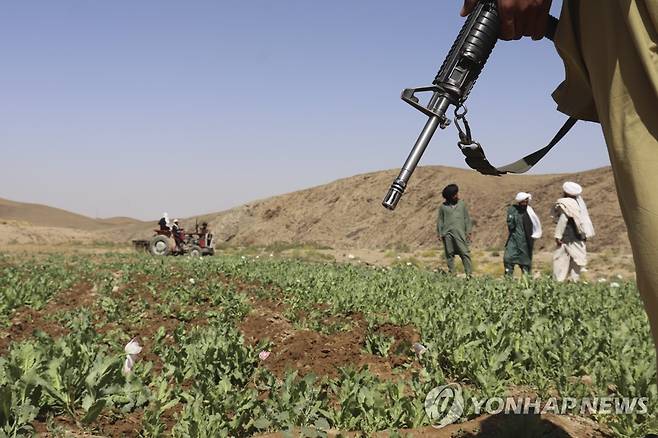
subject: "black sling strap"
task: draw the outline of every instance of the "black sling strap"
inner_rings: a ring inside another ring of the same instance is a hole
[[[550,142],[544,147],[512,163],[499,167],[493,166],[488,160],[480,144],[475,142],[469,145],[460,143],[460,149],[465,156],[465,160],[468,166],[483,174],[497,176],[509,173],[518,174],[526,172],[536,164],[559,142],[574,125],[578,119],[570,116]]]
[[[511,173],[516,174],[525,173],[541,160],[567,133],[574,125],[578,119],[573,117],[569,117],[550,142],[544,147],[512,163],[499,167],[493,166],[488,160],[480,144],[472,140],[470,133],[470,129],[464,117],[465,113],[457,115],[456,124],[460,132],[460,139],[459,146],[462,152],[466,156],[465,160],[468,166],[483,174],[500,176],[504,174]],[[549,15],[547,25],[547,31],[545,36],[553,42],[558,23],[558,19]],[[457,120],[462,118],[465,125],[465,132],[460,128]]]

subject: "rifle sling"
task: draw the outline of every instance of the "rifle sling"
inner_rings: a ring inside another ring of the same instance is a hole
[[[577,120],[575,117],[569,117],[550,142],[544,147],[512,163],[499,167],[493,166],[488,160],[482,148],[479,144],[475,143],[469,146],[462,147],[461,149],[466,158],[465,160],[469,167],[476,170],[482,174],[499,176],[509,173],[516,174],[525,173],[541,160],[567,133],[573,127]]]

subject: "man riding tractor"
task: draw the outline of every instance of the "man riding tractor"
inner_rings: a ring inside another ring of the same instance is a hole
[[[175,243],[175,252],[180,252],[182,251],[184,236],[184,230],[181,229],[179,225],[178,219],[174,219],[173,224],[171,229],[172,233]]]
[[[136,248],[141,249],[147,249],[151,254],[156,256],[175,255],[183,255],[187,254],[193,256],[214,255],[213,236],[208,228],[207,222],[203,222],[200,230],[197,224],[193,232],[186,232],[180,225],[178,219],[174,219],[171,223],[170,227],[163,221],[158,222],[159,229],[154,229],[155,236],[148,240],[134,240],[133,243]]]

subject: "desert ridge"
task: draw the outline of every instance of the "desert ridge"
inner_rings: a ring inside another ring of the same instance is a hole
[[[275,243],[311,243],[327,247],[372,249],[407,248],[411,250],[437,247],[436,228],[436,211],[441,201],[440,189],[448,183],[457,183],[474,221],[473,244],[475,248],[490,249],[502,247],[506,240],[505,210],[518,191],[533,193],[532,205],[544,223],[547,231],[537,244],[539,249],[549,249],[553,243],[551,210],[554,202],[561,194],[561,184],[571,179],[582,185],[597,235],[588,245],[593,251],[612,250],[631,252],[618,202],[611,169],[607,167],[570,174],[522,175],[495,177],[482,175],[470,170],[438,166],[425,166],[418,169],[397,209],[392,212],[381,207],[381,199],[398,170],[387,170],[363,174],[337,180],[327,184],[251,202],[232,209],[182,219],[182,227],[193,227],[195,222],[208,221],[218,245],[263,246]],[[151,223],[124,217],[108,219],[93,219],[53,207],[9,201],[0,199],[0,219],[7,235],[10,227],[20,227],[22,235],[36,233],[42,241],[61,239],[56,228],[66,228],[67,238],[103,241],[128,241],[150,236],[159,218],[155,217]],[[176,215],[171,206],[163,206],[172,215]],[[7,244],[7,239],[0,237],[0,245]],[[221,197],[220,192],[207,195]]]

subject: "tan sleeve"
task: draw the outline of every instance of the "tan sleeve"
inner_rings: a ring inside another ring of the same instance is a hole
[[[563,61],[565,72],[565,80],[556,88],[552,96],[558,106],[558,111],[581,120],[599,121],[591,89],[588,70],[584,61],[579,42],[579,0],[564,0],[554,41],[557,50]],[[606,50],[603,45],[600,50]]]

